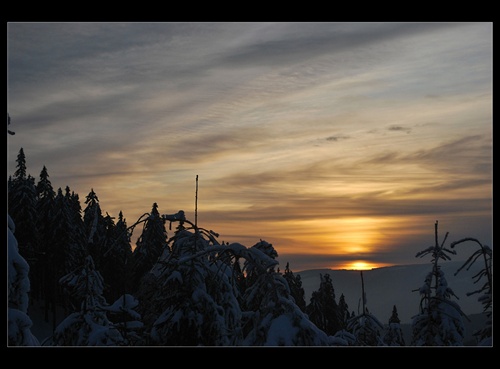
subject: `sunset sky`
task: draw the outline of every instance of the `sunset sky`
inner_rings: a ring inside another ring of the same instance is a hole
[[[262,239],[274,244],[282,270],[289,261],[291,270],[364,267],[431,262],[414,255],[434,243],[434,222],[439,221],[440,241],[448,231],[448,243],[471,236],[492,247],[492,130],[492,23],[327,23],[175,22],[171,23],[7,23],[8,111],[15,136],[7,136],[7,176],[14,174],[18,151],[23,147],[29,173],[37,180],[45,164],[54,189],[69,187],[80,196],[81,205],[92,188],[99,198],[102,211],[117,218],[120,209],[130,226],[156,202],[161,213],[170,214],[182,209],[194,221],[196,175],[198,179],[198,225],[219,232],[219,240],[252,246]],[[476,245],[462,245],[455,260],[466,260]]]

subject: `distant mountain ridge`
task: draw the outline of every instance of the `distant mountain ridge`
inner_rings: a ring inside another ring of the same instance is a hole
[[[362,271],[368,310],[383,323],[387,323],[391,315],[393,306],[395,305],[402,324],[410,324],[413,316],[419,313],[420,295],[417,290],[423,285],[426,276],[432,269],[432,265],[430,263],[391,266]],[[305,293],[306,304],[309,304],[312,292],[319,290],[320,280],[320,274],[330,274],[335,292],[336,302],[343,293],[350,312],[358,313],[358,306],[361,296],[361,280],[360,271],[350,270],[312,269],[293,273],[300,275]],[[463,265],[464,261],[444,261],[440,262],[441,269],[444,273],[449,286],[460,299],[452,298],[457,303],[466,315],[483,313],[483,305],[478,301],[479,293],[469,296],[465,294],[478,290],[484,281],[474,284],[472,277],[485,267],[477,260],[469,270],[462,269],[455,277],[455,272]]]

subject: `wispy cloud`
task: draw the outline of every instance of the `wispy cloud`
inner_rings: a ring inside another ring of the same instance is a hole
[[[411,132],[411,128],[400,126],[394,125],[396,126],[391,126],[387,128],[390,131],[400,131],[404,132],[408,134]]]
[[[335,142],[341,140],[349,139],[351,137],[349,136],[344,136],[340,135],[338,136],[330,136],[326,138],[327,141],[331,141]]]

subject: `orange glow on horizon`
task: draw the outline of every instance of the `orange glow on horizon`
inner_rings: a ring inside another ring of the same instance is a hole
[[[284,233],[283,228],[287,226],[285,238],[290,236],[290,229],[294,229],[296,233],[290,243],[285,243],[280,246],[282,251],[287,252],[297,248],[300,244],[308,246],[308,253],[313,254],[332,254],[343,255],[362,254],[372,252],[384,243],[384,230],[390,222],[385,218],[363,217],[341,217],[343,218],[325,219],[321,219],[295,220],[275,223],[271,233],[279,236]]]
[[[392,266],[392,264],[380,263],[376,263],[368,261],[363,261],[359,260],[357,261],[353,261],[337,267],[331,269],[344,270],[369,270],[383,267]]]

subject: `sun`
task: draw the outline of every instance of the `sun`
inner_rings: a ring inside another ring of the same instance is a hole
[[[374,266],[374,265],[370,263],[362,261],[356,261],[351,263],[347,269],[356,270],[369,270],[375,267]]]
[[[340,266],[335,268],[335,269],[346,270],[370,270],[383,267],[390,266],[390,264],[383,263],[379,263],[367,261],[358,260],[356,261],[348,262]]]

